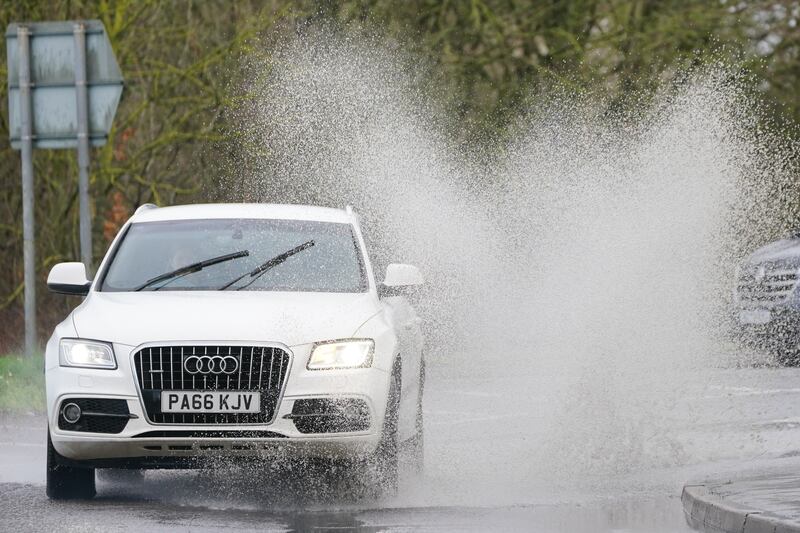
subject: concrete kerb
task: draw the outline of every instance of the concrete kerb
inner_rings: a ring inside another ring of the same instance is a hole
[[[696,530],[711,533],[800,533],[800,525],[779,516],[725,500],[713,492],[704,484],[684,486],[681,498],[686,519],[689,526]]]

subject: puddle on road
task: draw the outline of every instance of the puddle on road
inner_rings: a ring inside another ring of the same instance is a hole
[[[371,532],[429,531],[550,531],[590,532],[619,531],[675,532],[686,531],[678,505],[666,498],[655,500],[640,499],[614,503],[571,506],[544,505],[501,508],[465,508],[461,507],[356,509],[336,508],[321,510],[304,510],[244,509],[235,505],[211,509],[189,504],[181,505],[150,497],[153,488],[146,483],[139,488],[104,485],[100,497],[86,502],[48,502],[39,487],[27,485],[6,485],[0,495],[0,503],[7,512],[0,519],[0,530],[29,530],[34,523],[39,531],[71,530],[90,531],[164,531],[187,530],[199,532],[227,530],[238,531],[348,531]],[[166,490],[174,488],[173,482],[185,475],[173,473],[158,479]]]
[[[192,483],[190,474],[160,473],[141,486],[103,485],[102,498],[92,505],[102,505],[105,510],[120,515],[122,525],[130,519],[134,524],[157,517],[157,524],[166,527],[191,527],[193,531],[213,530],[224,522],[226,528],[235,530],[350,531],[561,531],[579,532],[628,531],[669,532],[687,531],[679,503],[676,498],[659,497],[655,499],[637,498],[562,504],[549,504],[503,507],[402,507],[390,502],[374,502],[365,506],[343,505],[320,499],[313,505],[305,505],[302,497],[289,507],[277,507],[272,504],[271,488],[262,486],[258,489],[248,486],[246,493],[252,496],[259,494],[267,501],[258,502],[240,494],[219,497],[217,489]],[[154,501],[148,496],[153,488],[155,484],[159,494],[183,494],[178,505],[171,497],[160,497]],[[207,507],[202,503],[210,499],[215,502]]]

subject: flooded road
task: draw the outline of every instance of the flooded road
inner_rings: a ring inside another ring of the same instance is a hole
[[[3,484],[0,502],[4,510],[13,513],[13,517],[5,516],[1,525],[5,530],[44,531],[362,531],[566,531],[574,532],[609,531],[687,531],[677,501],[639,501],[613,505],[595,505],[557,506],[551,505],[498,508],[425,507],[419,508],[395,507],[368,509],[280,510],[200,507],[176,505],[148,497],[139,490],[129,492],[120,488],[103,492],[102,496],[90,502],[52,503],[46,500],[41,488],[28,485]]]
[[[542,442],[539,421],[547,419],[546,400],[534,391],[520,396],[531,376],[443,372],[433,364],[425,403],[426,465],[423,475],[405,473],[398,496],[385,501],[361,500],[349,493],[345,485],[321,483],[313,476],[288,469],[262,468],[252,465],[202,472],[150,471],[142,482],[98,482],[98,499],[85,502],[49,502],[44,495],[44,419],[40,416],[4,416],[0,446],[0,530],[69,531],[249,530],[302,531],[686,531],[680,503],[680,489],[685,482],[730,474],[763,466],[797,468],[800,458],[800,369],[746,368],[711,370],[704,382],[689,389],[675,406],[677,420],[688,420],[684,415],[691,412],[691,423],[670,425],[673,434],[653,445],[668,443],[671,449],[652,456],[673,458],[667,462],[633,460],[632,469],[620,465],[617,474],[601,466],[595,475],[574,476],[577,470],[553,469],[534,461]]]

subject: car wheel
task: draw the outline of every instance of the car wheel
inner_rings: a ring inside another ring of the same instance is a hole
[[[48,430],[47,441],[47,458],[46,493],[48,498],[56,500],[75,499],[91,499],[96,495],[95,483],[95,470],[91,468],[85,468],[62,465],[61,457],[54,448]]]
[[[425,377],[425,367],[423,362],[421,367],[417,408],[415,423],[415,435],[407,441],[406,447],[411,464],[415,472],[420,473],[424,470],[424,439],[423,400]]]
[[[800,366],[800,349],[793,347],[781,347],[775,351],[775,356],[778,363],[782,366]]]
[[[396,366],[391,377],[388,399],[381,440],[377,448],[368,460],[367,471],[371,478],[372,485],[375,490],[376,496],[391,496],[396,494],[398,485],[398,453],[399,449],[397,436],[398,414],[400,399],[400,370]]]

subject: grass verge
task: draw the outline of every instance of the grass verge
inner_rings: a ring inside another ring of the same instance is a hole
[[[0,356],[0,412],[24,413],[29,412],[45,412],[45,393],[43,368],[44,364],[43,356],[39,355],[31,357],[25,357],[13,355]]]

